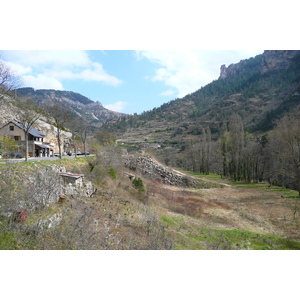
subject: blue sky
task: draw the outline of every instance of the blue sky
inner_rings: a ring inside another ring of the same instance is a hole
[[[53,89],[77,92],[95,101],[99,101],[106,107],[112,110],[132,114],[149,110],[173,99],[182,97],[193,92],[212,81],[218,78],[221,65],[235,63],[263,52],[263,50],[250,50],[246,51],[238,50],[143,50],[136,51],[130,50],[107,50],[103,51],[97,50],[88,51],[82,50],[64,50],[60,51],[54,50],[17,50],[13,51],[3,50],[0,57],[8,63],[22,77],[22,87],[32,87],[36,89]]]

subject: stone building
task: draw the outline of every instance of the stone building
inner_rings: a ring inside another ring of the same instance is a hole
[[[33,127],[31,127],[28,134],[28,153],[30,157],[49,156],[53,156],[54,144],[45,142],[45,135]],[[17,122],[11,121],[6,124],[0,128],[0,136],[8,137],[14,140],[18,143],[19,147],[19,152],[25,155],[25,129],[22,124]]]

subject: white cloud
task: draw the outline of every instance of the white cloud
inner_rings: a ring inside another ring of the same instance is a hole
[[[155,73],[156,74],[149,78],[154,81],[162,81],[165,85],[177,89],[178,97],[182,97],[195,91],[213,80],[218,78],[220,73],[220,65],[225,64],[238,63],[241,59],[245,59],[263,52],[262,50],[245,51],[217,50],[210,51],[204,50],[191,50],[169,51],[158,51],[146,50],[136,52],[138,60],[143,58],[143,57],[159,65]]]
[[[57,70],[50,70],[44,73],[47,75],[47,76],[62,80],[67,79],[79,79],[87,81],[91,81],[102,82],[109,85],[116,86],[120,85],[124,82],[118,78],[108,74],[103,68],[103,66],[99,63],[91,63],[89,67],[81,71],[73,71],[69,69]]]
[[[110,75],[104,70],[102,65],[99,63],[92,63],[91,67],[92,68],[86,69],[79,74],[77,74],[78,77],[87,81],[96,81],[103,82],[110,85],[117,86],[121,84],[122,84],[122,80]]]
[[[22,65],[18,63],[9,62],[5,62],[11,69],[13,71],[20,76],[24,74],[27,74],[32,72],[32,68],[31,67],[27,67]],[[1,61],[3,61],[2,59]]]
[[[36,77],[31,75],[25,75],[22,77],[23,81],[23,85],[26,87],[32,87],[36,89],[48,89],[63,90],[63,86],[62,83],[54,78],[40,74]]]
[[[32,87],[37,88],[53,88],[62,89],[63,85],[61,81],[66,79],[71,80],[75,80],[77,79],[87,81],[101,82],[108,85],[115,86],[121,85],[123,81],[114,76],[108,74],[100,63],[92,61],[89,57],[87,52],[82,50],[76,50],[72,51],[64,50],[60,51],[56,50],[42,51],[38,50],[20,51],[4,51],[5,60],[9,62],[12,61],[11,65],[16,67],[15,69],[22,75],[27,74],[23,76],[23,80],[26,85],[33,84]]]
[[[112,104],[104,105],[104,107],[108,109],[113,111],[122,112],[124,109],[128,104],[128,103],[123,101],[119,101],[117,102]]]

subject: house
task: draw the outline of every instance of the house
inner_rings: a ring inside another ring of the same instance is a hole
[[[28,134],[28,153],[30,157],[37,156],[35,157],[44,156],[53,156],[54,144],[46,143],[45,140],[45,135],[33,127],[31,127]],[[19,147],[19,152],[25,153],[25,129],[22,124],[17,122],[11,121],[0,128],[0,136],[4,136],[13,139],[18,143]]]

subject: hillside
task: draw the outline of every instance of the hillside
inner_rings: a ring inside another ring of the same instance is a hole
[[[95,102],[80,94],[69,91],[50,90],[40,89],[42,90],[37,90],[27,87],[29,88],[21,88],[16,90],[16,93],[19,97],[32,99],[39,107],[57,105],[66,108],[72,112],[78,119],[87,124],[89,124],[91,129],[95,129],[98,128],[105,122],[109,119],[124,116],[124,114],[112,111],[107,109],[99,102]]]
[[[120,164],[98,164],[101,154],[97,157],[65,159],[58,161],[31,162],[6,165],[0,165],[1,198],[0,215],[0,249],[29,249],[33,250],[88,249],[124,249],[128,250],[141,249],[207,249],[211,250],[230,249],[260,249],[300,249],[299,232],[298,202],[296,192],[260,184],[247,185],[234,183],[216,176],[185,175],[194,180],[206,182],[205,188],[197,188],[178,186],[154,179],[141,169],[134,171],[143,184],[143,189],[136,188],[124,172],[134,172]],[[60,182],[58,172],[67,172],[84,175],[84,183],[95,192],[86,194],[87,188],[76,188],[71,185]],[[141,159],[131,155],[131,159]]]
[[[217,135],[233,113],[238,113],[242,118],[245,129],[252,132],[263,132],[271,129],[277,120],[287,112],[299,107],[300,99],[300,51],[285,51],[266,51],[261,55],[244,60],[237,64],[233,64],[227,67],[223,65],[218,79],[203,87],[197,91],[182,98],[171,101],[157,108],[139,115],[122,117],[117,124],[107,124],[106,128],[115,133],[120,141],[129,143],[156,142],[164,145],[175,144],[181,144],[192,136],[199,136],[202,132],[202,128],[209,126],[213,136]]]

